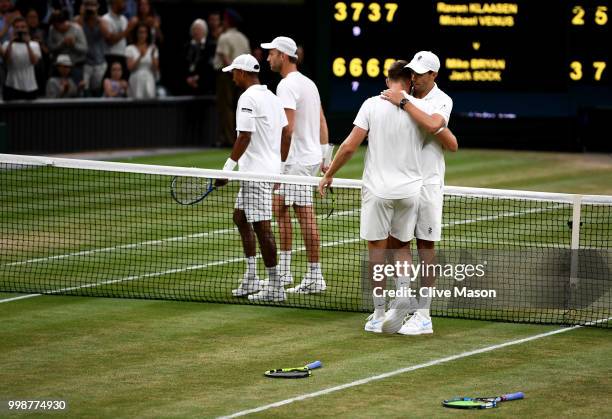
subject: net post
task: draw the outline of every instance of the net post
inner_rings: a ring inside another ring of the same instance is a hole
[[[582,195],[574,195],[572,206],[573,211],[572,216],[572,231],[570,251],[571,251],[570,280],[570,285],[577,286],[579,280],[578,275],[578,252],[580,245],[580,226]]]

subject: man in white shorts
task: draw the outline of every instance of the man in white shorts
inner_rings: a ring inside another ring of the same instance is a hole
[[[455,137],[442,134],[446,131],[453,105],[452,99],[436,86],[435,82],[440,66],[439,58],[430,51],[419,51],[406,67],[412,70],[413,97],[404,92],[385,91],[382,97],[394,104],[403,103],[402,108],[427,134],[422,152],[423,186],[421,192],[416,229],[417,246],[421,260],[425,265],[435,263],[435,243],[441,239],[444,175],[445,169],[444,150],[457,151],[458,145]],[[431,296],[423,296],[419,302],[419,308],[400,329],[399,333],[409,335],[432,334],[433,330],[430,314]],[[432,287],[436,281],[434,275],[425,275],[422,279],[421,287]],[[423,102],[427,107],[420,106]]]
[[[268,61],[272,71],[280,73],[282,79],[279,83],[276,92],[284,107],[288,122],[282,133],[281,158],[283,165],[283,173],[304,176],[317,176],[321,166],[328,165],[331,158],[328,137],[327,125],[322,108],[318,90],[315,83],[297,70],[297,44],[290,38],[281,36],[268,43],[261,44],[262,48],[269,50]],[[313,209],[313,189],[309,186],[282,184],[274,195],[274,209],[280,232],[280,274],[284,285],[293,284],[293,278],[291,272],[292,228],[290,208],[293,207],[299,222],[307,254],[308,270],[299,285],[286,291],[305,294],[318,293],[325,290],[326,286],[320,263],[320,240],[315,211]]]
[[[232,72],[233,81],[239,88],[244,90],[238,101],[236,113],[236,129],[238,134],[230,157],[225,164],[223,170],[231,171],[238,165],[241,172],[276,174],[280,173],[280,145],[282,128],[287,125],[287,120],[279,99],[263,85],[259,83],[258,75],[260,67],[256,59],[248,53],[235,58],[229,66],[222,68],[224,72]],[[272,210],[272,183],[241,181],[234,212],[233,219],[240,233],[246,260],[247,268],[240,286],[231,293],[237,297],[246,297],[252,301],[285,301],[285,290],[281,283],[277,268],[276,246],[273,232],[271,228]],[[259,244],[269,280],[262,288],[256,272],[256,248],[255,235]],[[228,180],[217,180],[216,185],[221,187]]]
[[[355,120],[353,129],[339,149],[330,167],[326,172],[319,185],[319,191],[323,196],[326,187],[332,184],[333,176],[351,157],[367,136],[368,141],[363,178],[360,237],[368,242],[370,271],[373,275],[374,265],[385,264],[385,251],[389,249],[393,250],[395,260],[411,263],[410,242],[413,238],[418,207],[418,198],[422,184],[421,165],[421,153],[423,138],[416,124],[397,107],[377,96],[367,99],[362,105]],[[381,333],[385,318],[386,297],[380,292],[385,288],[385,280],[375,281],[372,274],[374,313],[368,317],[365,327],[365,331]],[[396,61],[388,70],[387,86],[391,89],[399,91],[405,89],[410,76],[404,69],[406,61]],[[397,288],[405,292],[410,286],[410,276],[397,276]],[[409,300],[407,295],[396,299],[396,307],[408,308]],[[401,327],[401,319],[397,328]]]

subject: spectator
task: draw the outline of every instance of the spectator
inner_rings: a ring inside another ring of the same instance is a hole
[[[51,25],[50,19],[53,14],[53,12],[58,11],[65,11],[69,20],[72,20],[75,16],[75,9],[74,5],[75,1],[73,0],[48,0],[51,5],[50,11],[51,13],[49,17],[49,22]]]
[[[111,64],[110,73],[110,78],[106,78],[104,81],[104,97],[110,98],[114,98],[121,97],[123,98],[127,96],[128,85],[127,81],[123,79],[122,68],[121,64],[119,62],[115,62]]]
[[[47,15],[50,10],[50,0],[15,0],[13,1],[15,8],[19,11],[21,15],[25,17],[27,22],[27,15],[30,10],[35,10],[39,19],[40,20],[44,19]]]
[[[76,20],[82,27],[86,37],[88,45],[88,49],[85,62],[83,76],[85,90],[90,95],[99,96],[102,88],[102,83],[107,67],[105,56],[106,45],[101,27],[101,19],[98,13],[99,4],[97,0],[84,0],[80,16]]]
[[[2,49],[3,56],[7,66],[7,75],[3,93],[4,100],[30,100],[36,98],[38,87],[35,76],[35,66],[41,56],[41,51],[38,43],[30,39],[27,23],[23,17],[19,16],[14,18],[12,23],[13,29],[12,40],[3,42]]]
[[[200,19],[196,19],[192,24],[190,30],[192,38],[187,46],[186,57],[188,68],[188,73],[186,81],[190,89],[190,93],[195,95],[210,94],[214,93],[215,75],[212,63],[215,51],[210,45],[207,40],[208,30],[208,26],[204,20]]]
[[[229,65],[238,56],[242,54],[251,54],[250,46],[248,38],[236,27],[243,21],[239,14],[231,9],[227,9],[224,15],[224,24],[225,30],[220,36],[218,40],[214,61],[214,67],[217,71],[216,84],[217,106],[219,121],[219,136],[218,145],[225,146],[232,146],[236,136],[235,129],[235,107],[238,96],[238,91],[233,82],[231,73],[223,73],[220,69]]]
[[[156,97],[156,78],[159,67],[159,60],[157,48],[152,41],[152,36],[147,25],[143,23],[139,23],[136,28],[135,43],[128,46],[126,50],[127,65],[130,72],[128,93],[129,97],[137,99],[150,99]]]
[[[110,0],[110,11],[102,17],[101,28],[103,35],[107,45],[106,60],[109,69],[112,62],[120,62],[123,69],[123,74],[127,74],[126,54],[127,38],[137,24],[137,17],[132,17],[129,21],[122,14],[125,8],[125,0]]]
[[[139,23],[145,23],[149,27],[154,41],[157,45],[161,45],[163,41],[163,35],[161,29],[161,21],[159,16],[155,12],[151,6],[149,0],[138,0],[138,15],[137,15]]]
[[[86,38],[82,28],[77,23],[69,21],[69,16],[66,10],[54,11],[50,19],[50,26],[48,44],[52,57],[57,57],[62,54],[69,55],[73,66],[72,73],[72,77],[76,84],[81,82],[83,78],[83,67],[85,63],[88,47]]]
[[[0,42],[3,43],[12,39],[12,25],[13,21],[16,17],[21,16],[20,12],[13,7],[11,0],[0,0]]]
[[[70,76],[73,66],[69,55],[65,54],[60,54],[57,58],[56,63],[55,63],[59,76],[51,77],[48,81],[46,87],[46,97],[54,99],[71,98],[79,97],[79,89]]]
[[[223,32],[224,29],[222,25],[221,18],[221,14],[218,12],[213,12],[209,14],[207,21],[209,30],[208,42],[216,48],[217,43],[218,39]]]
[[[125,0],[125,7],[123,13],[123,14],[128,20],[128,21],[132,18],[137,16],[138,14],[138,4],[137,0]]]
[[[39,59],[35,67],[35,75],[38,87],[39,87],[38,96],[45,95],[43,90],[46,84],[48,78],[49,60],[49,50],[46,44],[47,32],[40,24],[39,15],[36,9],[31,8],[26,11],[25,16],[26,22],[28,26],[31,40],[38,42],[41,50],[41,59]]]

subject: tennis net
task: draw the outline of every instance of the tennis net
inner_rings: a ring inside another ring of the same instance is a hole
[[[232,217],[240,185],[257,187],[242,196],[245,205],[257,208],[266,197],[259,192],[279,186],[296,199],[312,198],[315,217],[301,224],[292,211],[293,236],[291,270],[296,286],[308,269],[309,253],[300,230],[314,228],[319,233],[320,261],[327,287],[324,291],[310,294],[288,293],[285,301],[266,304],[319,309],[369,311],[372,307],[366,243],[359,238],[361,181],[334,179],[333,192],[324,199],[314,193],[318,178],[250,174],[201,169],[0,154],[0,292],[180,300],[250,304],[249,300],[231,295],[244,276],[246,264],[241,239]],[[439,274],[435,286],[440,291],[451,290],[451,294],[432,298],[432,315],[476,319],[555,324],[583,324],[609,327],[612,314],[612,197],[452,187],[446,187],[443,216],[443,240],[437,245],[437,264],[455,267],[455,274]],[[229,179],[229,183],[210,192],[202,201],[192,205],[180,205],[170,191],[181,179],[184,194],[204,179]],[[457,266],[484,265],[484,276],[457,278]],[[271,229],[276,246],[280,247],[278,222],[272,217]],[[257,248],[257,272],[262,281],[267,275]],[[494,291],[493,295],[472,295],[481,290]]]

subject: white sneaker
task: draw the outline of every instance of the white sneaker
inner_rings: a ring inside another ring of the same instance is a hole
[[[426,316],[421,314],[417,311],[414,315],[409,318],[403,325],[398,332],[399,334],[406,335],[414,335],[429,334],[433,334],[432,320]]]
[[[285,290],[283,287],[275,288],[268,286],[257,293],[248,296],[249,301],[260,302],[283,302],[286,298]]]
[[[383,319],[374,319],[374,314],[371,314],[367,319],[367,321],[364,328],[366,332],[382,333],[382,328],[381,330]]]
[[[287,289],[287,292],[291,293],[306,294],[311,294],[318,293],[322,292],[326,290],[326,282],[321,274],[314,276],[309,273],[307,273],[304,277],[299,285],[295,287]]]
[[[400,329],[407,315],[411,309],[411,305],[410,300],[405,298],[403,298],[394,300],[392,307],[385,314],[385,318],[382,324],[382,332],[392,334],[397,333]]]
[[[282,287],[293,284],[294,281],[291,273],[288,274],[280,275],[280,279]],[[269,279],[264,279],[266,280],[261,280],[260,279],[259,284],[261,288],[268,286],[269,282]]]
[[[256,293],[260,291],[260,281],[257,275],[249,276],[245,274],[244,278],[238,288],[232,290],[232,295],[236,297],[245,297],[249,294]]]

